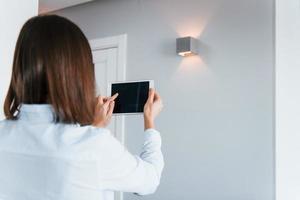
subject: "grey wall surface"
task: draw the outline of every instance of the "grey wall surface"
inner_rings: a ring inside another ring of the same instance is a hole
[[[274,200],[274,131],[273,124],[274,90],[273,77],[274,73],[273,38],[273,0],[108,0],[93,2],[56,12],[71,19],[81,27],[89,39],[111,36],[128,33],[128,51],[127,80],[146,79],[154,79],[156,87],[164,101],[165,109],[157,121],[157,127],[161,132],[163,140],[163,148],[166,164],[159,189],[155,194],[141,197],[130,194],[125,195],[126,200],[142,199],[149,200],[181,200],[185,199],[204,200]],[[143,121],[141,116],[131,116],[126,118],[126,142],[130,151],[138,153],[142,144]],[[184,58],[175,55],[175,38],[189,35],[197,37],[201,44],[199,49],[200,56]]]

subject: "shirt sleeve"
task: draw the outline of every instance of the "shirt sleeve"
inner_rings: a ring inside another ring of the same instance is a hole
[[[102,144],[106,144],[102,147],[100,159],[98,165],[99,172],[97,173],[100,180],[100,187],[104,189],[118,191],[135,193],[141,195],[151,194],[155,192],[160,182],[161,175],[164,165],[163,156],[161,150],[161,137],[159,132],[154,129],[147,129],[144,134],[144,142],[140,156],[132,155],[110,132],[106,135]]]

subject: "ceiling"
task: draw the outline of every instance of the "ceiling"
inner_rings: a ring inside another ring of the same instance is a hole
[[[84,3],[89,2],[94,0],[39,0],[39,13],[45,13],[61,9],[73,6]]]

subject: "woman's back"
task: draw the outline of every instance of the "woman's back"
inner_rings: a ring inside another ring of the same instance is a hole
[[[62,199],[67,200],[87,199],[91,200],[112,199],[113,195],[112,190],[118,190],[132,192],[138,192],[142,194],[150,193],[154,191],[158,184],[158,177],[150,178],[156,171],[150,163],[145,163],[141,158],[131,156],[115,138],[111,134],[107,129],[88,126],[71,125],[53,122],[54,116],[51,105],[43,104],[45,105],[22,105],[20,112],[20,116],[18,120],[4,120],[0,124],[0,199],[8,199],[12,200],[27,199],[53,199],[58,200]],[[145,133],[150,135],[151,148],[145,146],[144,151],[149,151],[156,152],[153,158],[158,159],[157,171],[159,177],[163,166],[163,161],[160,153],[160,138],[158,133]]]
[[[49,105],[36,105],[34,106],[23,106],[19,120],[5,120],[0,123],[0,173],[0,199],[7,197],[15,199],[84,199],[100,199],[103,194],[99,183],[100,178],[96,176],[98,171],[97,167],[101,156],[106,155],[105,150],[106,145],[102,145],[105,139],[105,135],[111,134],[105,130],[97,130],[90,126],[82,127],[75,125],[56,124],[51,122],[51,111]]]

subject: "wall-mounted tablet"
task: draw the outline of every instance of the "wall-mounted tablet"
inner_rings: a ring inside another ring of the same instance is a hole
[[[154,88],[154,81],[152,80],[143,80],[139,81],[134,81],[118,82],[114,82],[110,84],[108,84],[108,93],[109,95],[113,95],[116,93],[120,94],[119,95],[115,101],[115,105],[113,113],[116,114],[134,114],[143,113],[143,109],[148,97],[149,88]]]

